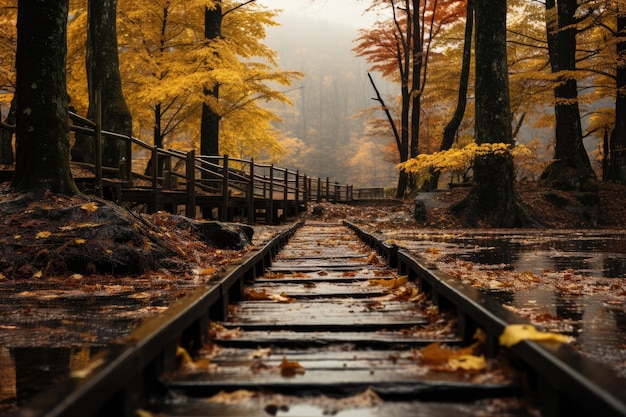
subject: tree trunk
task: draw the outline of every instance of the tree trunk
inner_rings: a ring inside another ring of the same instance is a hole
[[[463,58],[457,103],[454,114],[444,129],[442,141],[440,147],[440,152],[451,148],[465,113],[467,101],[467,93],[469,82],[472,42],[473,25],[474,15],[474,0],[467,0],[466,8],[467,12],[464,40]]]
[[[117,0],[88,0],[87,57],[87,68],[89,95],[89,103],[88,118],[95,121],[95,92],[100,90],[102,99],[102,129],[128,136],[132,134],[132,116],[124,98],[119,67],[118,49],[116,25],[116,14]],[[102,166],[117,168],[120,166],[123,148],[121,141],[110,139],[103,139]],[[93,162],[94,152],[94,138],[77,135],[76,143],[71,153],[75,160]]]
[[[475,120],[476,142],[480,144],[501,142],[507,144],[512,144],[512,134],[506,47],[506,0],[476,0],[475,14],[476,22],[476,115]],[[509,151],[502,154],[491,154],[477,157],[474,162],[473,184],[466,200],[453,208],[460,212],[465,223],[472,226],[480,224],[495,227],[515,227],[527,225],[528,219],[514,187],[515,180],[513,159]]]
[[[615,127],[610,138],[610,155],[608,172],[609,180],[626,185],[626,6],[617,3],[617,34],[618,40],[616,50],[617,55],[616,66],[616,90],[615,113]],[[607,151],[607,147],[605,147],[605,154]]]
[[[576,0],[546,0],[546,22],[548,45],[551,66],[553,73],[557,74],[557,85],[554,89],[555,103],[556,130],[554,160],[540,176],[544,180],[551,186],[558,189],[593,191],[597,189],[597,182],[587,153],[583,145],[581,124],[577,94],[577,80],[571,75],[576,69],[576,19],[575,15],[578,5]]]
[[[7,165],[13,165],[15,161],[15,156],[13,150],[12,144],[12,140],[14,135],[13,131],[5,129],[0,129],[1,133],[0,164]],[[5,123],[9,125],[15,125],[15,103],[16,99],[14,94],[13,100],[12,98],[7,117],[5,119]]]
[[[17,191],[43,193],[46,189],[57,193],[72,194],[79,193],[70,172],[69,155],[68,97],[66,89],[67,17],[69,0],[50,1],[46,0],[19,0],[17,25],[18,37],[16,59],[16,162],[15,175],[11,186]]]
[[[210,155],[215,156],[219,155],[219,124],[222,116],[206,103],[203,103],[202,110],[200,148],[201,155]],[[221,2],[216,0],[213,9],[205,8],[205,38],[209,40],[221,38],[222,13]],[[219,98],[219,84],[216,83],[212,88],[205,88],[204,94],[217,102]]]

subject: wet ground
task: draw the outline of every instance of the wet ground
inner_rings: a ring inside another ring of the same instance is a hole
[[[203,271],[199,270],[195,276],[180,276],[165,272],[128,277],[72,274],[59,277],[35,277],[25,280],[16,280],[0,276],[0,415],[23,403],[48,386],[58,377],[81,368],[100,350],[120,341],[134,329],[150,318],[165,310],[169,304],[195,288],[200,284],[211,285],[214,268]],[[285,226],[275,227],[260,226],[255,229],[254,244],[261,244]]]
[[[481,289],[541,327],[573,336],[581,351],[612,367],[621,375],[626,377],[626,234],[622,231],[601,230],[542,231],[477,231],[473,230],[453,231],[413,231],[387,232],[387,239],[433,262],[438,267],[458,276],[467,283]]]

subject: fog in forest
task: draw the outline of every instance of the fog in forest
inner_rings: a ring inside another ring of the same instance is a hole
[[[291,14],[286,18],[278,19],[283,25],[269,29],[266,44],[278,52],[280,69],[300,71],[305,74],[304,78],[295,82],[288,95],[293,102],[294,107],[269,105],[284,121],[275,125],[281,133],[282,143],[289,153],[279,163],[306,174],[361,186],[393,186],[397,176],[393,163],[383,160],[381,149],[393,138],[365,138],[365,120],[356,116],[361,110],[378,105],[372,98],[375,94],[367,76],[368,65],[364,60],[356,57],[352,49],[358,32],[352,27],[327,21],[319,18]],[[391,91],[391,87],[377,78],[377,85],[383,94]]]

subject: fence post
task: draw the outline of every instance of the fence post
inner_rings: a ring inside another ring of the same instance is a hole
[[[273,223],[273,214],[274,180],[274,166],[272,163],[270,166],[270,177],[269,198],[267,215],[266,220],[267,224],[272,225]]]
[[[284,173],[284,180],[283,201],[283,215],[286,219],[287,215],[288,193],[288,180],[289,178],[288,169],[285,168]]]
[[[303,196],[304,206],[305,211],[309,210],[308,209],[308,204],[310,188],[310,178],[307,178],[307,177],[306,173],[303,178],[304,192]]]
[[[220,217],[220,221],[228,221],[229,194],[229,190],[228,186],[229,178],[229,170],[228,155],[224,155],[223,160],[223,169],[222,198],[222,205]]]
[[[187,153],[186,158],[186,172],[187,194],[186,217],[194,219],[196,216],[196,201],[195,178],[195,150],[192,150]]]
[[[321,192],[322,184],[321,179],[322,178],[318,177],[317,182],[317,187],[316,200],[318,203],[321,202]]]
[[[101,198],[103,197],[102,180],[102,132],[101,134],[102,126],[102,115],[101,94],[100,90],[95,90],[95,125],[94,129],[95,149],[95,195]]]
[[[330,182],[328,176],[326,179],[326,200],[330,202]]]
[[[336,181],[335,180],[334,187],[334,197],[333,197],[335,202],[340,202],[340,187],[338,182]]]
[[[132,181],[132,135],[129,136],[125,149],[125,162],[124,160],[125,166],[125,178],[129,183],[130,188],[133,186]]]
[[[153,213],[157,211],[158,203],[157,195],[158,185],[158,172],[157,168],[158,156],[158,147],[153,145],[151,157],[152,165],[152,170],[151,174],[152,178],[152,200],[150,204],[149,211]]]
[[[295,198],[296,210],[296,214],[299,212],[300,208],[299,209],[300,197],[300,181],[299,170],[297,170],[295,174]]]
[[[247,224],[253,224],[255,220],[254,196],[255,187],[254,184],[254,158],[250,158],[250,171],[249,175],[250,177],[248,191],[248,209]]]

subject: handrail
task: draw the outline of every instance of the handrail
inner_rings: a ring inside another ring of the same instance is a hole
[[[152,195],[149,199],[149,210],[157,210],[160,204],[168,204],[165,197],[159,197],[165,192],[187,193],[186,212],[187,216],[195,216],[195,203],[200,195],[221,196],[222,202],[218,207],[224,212],[232,210],[233,202],[243,200],[247,201],[248,221],[258,207],[267,211],[268,221],[272,221],[273,214],[268,211],[285,210],[289,207],[306,209],[308,201],[350,201],[352,197],[352,186],[338,183],[327,178],[314,177],[268,163],[258,163],[252,159],[234,158],[224,155],[198,155],[176,149],[162,149],[133,136],[103,130],[94,122],[70,111],[70,131],[107,140],[122,141],[125,150],[118,166],[103,166],[98,157],[94,158],[96,164],[80,162],[79,165],[96,173],[94,188],[101,195],[104,186],[115,187],[117,198],[124,193],[124,188],[135,188],[134,198],[140,198],[138,192],[152,190]],[[136,162],[133,158],[133,146],[139,147],[147,156],[150,172],[138,172]],[[15,126],[0,122],[0,128],[15,130]],[[111,177],[121,179],[124,183],[111,181]],[[228,217],[225,212],[220,217]]]

